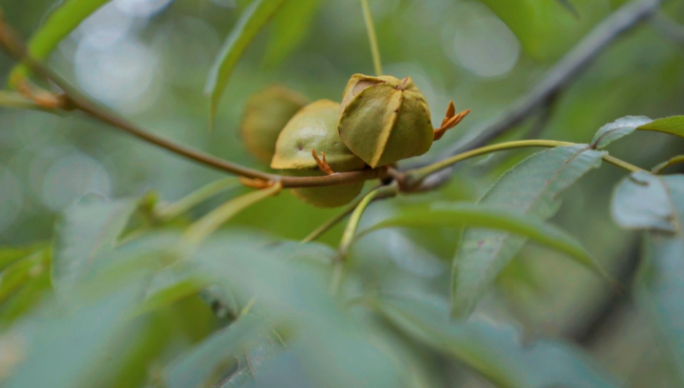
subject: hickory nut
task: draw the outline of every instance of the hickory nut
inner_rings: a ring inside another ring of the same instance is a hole
[[[337,172],[345,172],[363,169],[365,165],[364,161],[352,153],[341,140],[337,131],[337,123],[340,104],[327,100],[319,100],[304,107],[289,121],[278,137],[274,156],[271,163],[271,168],[281,170],[284,175],[295,176],[320,176],[325,175],[312,155],[312,150],[325,154],[325,158],[330,168]],[[355,182],[348,184],[322,187],[302,188],[292,189],[293,194],[309,204],[320,207],[334,207],[341,206],[350,202],[359,194],[363,187],[363,182]]]
[[[291,118],[303,107],[308,103],[307,99],[299,93],[280,86],[272,86],[251,96],[247,102],[241,125],[241,135],[247,149],[252,154],[264,162],[270,162],[275,152],[275,146],[280,132]]]
[[[391,76],[373,77],[355,73],[350,79],[343,94],[338,125],[339,135],[350,150],[373,168],[426,153],[432,145],[434,134],[429,107],[422,93],[414,84],[410,76],[400,80]]]

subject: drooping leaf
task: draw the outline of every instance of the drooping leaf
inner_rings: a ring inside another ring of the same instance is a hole
[[[149,277],[149,271],[118,279],[116,286],[111,288],[108,293],[92,292],[98,287],[91,284],[86,288],[80,289],[67,308],[56,299],[45,304],[37,313],[18,322],[5,334],[18,339],[18,345],[14,354],[23,360],[10,373],[8,379],[2,382],[4,388],[46,387],[59,388],[85,388],[107,383],[103,379],[112,366],[111,352],[121,340],[129,338],[135,333],[136,326],[127,325],[125,313],[140,300]]]
[[[64,212],[56,227],[56,238],[52,270],[52,278],[55,288],[59,291],[72,287],[86,276],[93,269],[100,256],[113,250],[117,239],[136,208],[137,204],[135,200],[118,200],[109,202],[99,197],[90,196],[84,198]]]
[[[429,211],[411,212],[406,212],[385,220],[373,226],[359,235],[359,237],[380,229],[398,227],[421,228],[450,228],[473,227],[500,230],[528,238],[534,241],[551,247],[567,254],[582,264],[602,275],[606,272],[600,266],[583,247],[578,241],[560,229],[539,219],[523,215],[507,210],[482,204],[455,203],[432,207]]]
[[[284,351],[284,345],[276,338],[276,334],[264,338],[249,349],[245,349],[242,356],[237,358],[238,368],[221,384],[220,388],[237,388],[246,386],[255,380],[257,375],[261,372],[262,367],[272,359]]]
[[[479,202],[480,204],[505,210],[518,215],[545,220],[552,216],[558,210],[559,203],[557,196],[590,170],[599,166],[604,152],[593,150],[587,145],[573,145],[543,151],[529,157],[504,174],[487,192]],[[476,228],[470,228],[465,230],[461,244],[455,258],[452,277],[452,312],[455,317],[464,318],[470,314],[480,298],[490,287],[498,275],[526,242],[526,238],[499,231]]]
[[[28,52],[31,57],[40,61],[46,59],[51,52],[55,49],[60,41],[66,37],[85,19],[110,0],[65,0],[57,7],[54,10],[39,30],[34,33],[27,45]],[[26,67],[22,65],[18,65],[12,71],[9,77],[9,85],[16,86],[27,75],[28,71]]]
[[[641,125],[638,129],[640,130],[653,131],[665,133],[678,136],[680,137],[684,137],[684,116],[673,116],[654,120],[647,124]]]
[[[269,326],[263,316],[254,316],[249,314],[240,317],[229,326],[215,333],[169,365],[163,373],[163,380],[168,388],[188,388],[208,386],[217,386],[227,377],[229,372],[234,369],[238,359],[242,357],[245,351],[267,333]]]
[[[520,335],[513,327],[492,321],[483,317],[475,317],[463,323],[454,323],[449,320],[448,304],[444,301],[433,298],[410,299],[404,298],[385,298],[373,303],[383,315],[402,332],[427,346],[452,357],[489,380],[498,387],[505,388],[584,387],[606,388],[619,386],[605,373],[601,373],[580,351],[569,346],[555,341],[539,340],[528,346],[524,346]]]
[[[379,388],[400,386],[401,366],[394,363],[389,354],[380,347],[377,341],[370,341],[368,328],[343,309],[328,293],[328,284],[330,277],[329,267],[313,264],[307,260],[298,260],[288,251],[289,260],[279,256],[278,251],[253,244],[248,240],[225,241],[226,234],[218,234],[192,256],[201,265],[200,270],[222,287],[233,287],[241,303],[252,298],[260,313],[283,323],[294,331],[286,353],[307,367],[305,375],[312,381],[317,382],[313,386],[324,386],[333,388],[365,385]],[[328,362],[334,358],[336,362]]]
[[[676,211],[670,202],[668,189],[663,179],[646,172],[637,172],[622,180],[615,190],[611,204],[611,211],[614,219],[621,227],[631,229],[651,229],[672,232],[676,231],[677,227],[674,223]]]
[[[226,87],[234,67],[251,41],[264,26],[277,12],[286,0],[254,0],[243,13],[235,26],[226,40],[209,74],[205,88],[205,92],[211,96],[210,109],[210,121],[212,125],[215,117],[220,99]]]
[[[654,324],[663,338],[662,342],[669,351],[681,381],[684,381],[684,306],[681,299],[684,294],[684,175],[657,176],[646,173],[636,173],[621,182],[613,197],[612,212],[615,219],[622,227],[648,229],[644,243],[644,256],[637,279],[637,299],[641,308],[648,312]]]
[[[595,135],[591,143],[595,147],[600,149],[605,147],[614,141],[619,139],[632,133],[641,126],[653,122],[650,118],[643,116],[626,116],[601,127]]]
[[[295,1],[288,1],[282,8],[274,20],[264,61],[267,66],[276,66],[290,54],[301,42],[305,38],[310,26],[312,20],[318,7],[320,0],[299,0]]]

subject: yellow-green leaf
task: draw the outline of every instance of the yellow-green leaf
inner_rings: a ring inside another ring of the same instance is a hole
[[[319,4],[320,0],[298,0],[287,2],[276,17],[273,22],[266,54],[263,62],[268,66],[276,66],[290,54],[302,41],[306,36],[314,16]]]
[[[286,0],[254,0],[243,13],[230,34],[227,38],[209,74],[205,89],[205,92],[211,96],[210,108],[210,121],[212,125],[215,117],[220,99],[226,87],[233,70],[238,61],[249,44],[266,23],[274,16]]]
[[[28,52],[31,57],[40,61],[46,59],[51,52],[55,49],[60,41],[66,37],[85,19],[110,0],[66,0],[53,11],[39,30],[36,31],[29,41],[27,45]],[[16,86],[28,73],[28,69],[22,65],[18,65],[12,71],[9,77],[9,85]]]
[[[582,244],[559,228],[533,217],[522,215],[506,210],[490,206],[465,203],[447,204],[425,211],[404,213],[385,220],[364,231],[360,236],[380,229],[396,227],[423,228],[449,228],[472,227],[491,229],[504,231],[529,238],[531,240],[558,250],[567,254],[581,264],[605,276],[605,272],[589,253],[585,250]]]

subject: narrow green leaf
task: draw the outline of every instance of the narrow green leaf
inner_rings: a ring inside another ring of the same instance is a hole
[[[621,182],[613,197],[612,210],[614,218],[623,227],[645,229],[649,230],[644,241],[644,256],[637,279],[637,299],[641,308],[648,312],[654,324],[663,338],[662,342],[669,351],[679,375],[680,382],[684,382],[684,305],[681,300],[684,290],[684,175],[657,176],[646,173],[637,173]]]
[[[414,300],[396,298],[376,301],[375,305],[384,316],[402,332],[431,348],[453,357],[501,388],[591,387],[598,388],[618,387],[606,373],[599,372],[597,367],[578,350],[556,341],[538,340],[529,346],[525,346],[518,332],[510,326],[479,317],[475,317],[463,323],[454,323],[449,321],[447,303],[438,299]]]
[[[678,226],[674,224],[676,210],[675,210],[669,198],[670,194],[664,180],[647,172],[637,172],[623,179],[615,190],[611,204],[611,211],[614,219],[621,227],[629,229],[651,229],[672,232],[676,231]]]
[[[276,66],[284,60],[305,38],[319,4],[320,0],[297,0],[295,1],[288,1],[282,8],[274,20],[264,61],[267,66]]]
[[[261,29],[276,13],[286,0],[254,0],[243,13],[230,34],[227,38],[209,74],[206,85],[205,92],[211,96],[210,109],[210,121],[212,125],[215,117],[220,99],[228,83],[229,79],[234,67],[251,41]]]
[[[33,280],[37,278],[42,274],[48,271],[49,259],[49,250],[45,249],[15,262],[4,270],[0,275],[0,304],[4,302],[22,287]]]
[[[72,287],[90,273],[101,255],[113,251],[115,243],[137,206],[137,202],[133,200],[119,200],[109,202],[99,197],[89,196],[84,198],[64,212],[56,227],[56,237],[52,270],[52,279],[56,289],[60,291]]]
[[[216,386],[222,381],[235,366],[238,358],[242,357],[244,351],[254,344],[267,333],[269,328],[268,321],[261,316],[248,315],[239,318],[229,326],[215,333],[194,348],[184,354],[167,367],[163,373],[163,379],[167,388],[184,388]]]
[[[680,137],[684,137],[684,116],[673,116],[654,120],[649,123],[639,126],[638,130],[656,131],[678,136]]]
[[[16,291],[12,297],[4,303],[0,312],[0,327],[9,325],[26,314],[31,312],[34,308],[38,306],[43,297],[45,297],[51,289],[50,274],[49,270],[44,270],[32,279],[32,280]]]
[[[546,150],[533,155],[523,161],[504,174],[488,191],[479,202],[483,205],[497,208],[516,214],[544,220],[550,218],[557,210],[560,204],[558,195],[592,169],[600,166],[604,152],[593,150],[587,145],[574,145]],[[465,231],[454,261],[452,277],[452,312],[455,317],[464,318],[470,314],[480,298],[492,285],[498,275],[526,242],[526,238],[509,234],[511,233],[477,228],[470,228]]]
[[[0,272],[6,267],[10,265],[14,262],[27,256],[31,253],[31,249],[27,248],[21,248],[5,247],[0,249]]]
[[[186,243],[194,245],[199,244],[218,228],[238,213],[252,205],[260,201],[277,194],[281,191],[282,187],[280,184],[276,184],[269,188],[253,191],[228,201],[212,211],[191,225],[185,233],[183,238]]]
[[[70,308],[66,308],[58,299],[47,302],[33,315],[17,322],[7,335],[18,338],[19,345],[15,354],[23,360],[2,384],[3,388],[47,387],[56,388],[83,388],[106,385],[111,372],[112,362],[112,352],[122,340],[134,335],[136,327],[126,324],[125,313],[137,303],[142,295],[148,277],[130,276],[121,279],[111,293],[97,297],[93,296],[94,285],[79,290],[76,297],[70,301]]]
[[[567,10],[579,21],[580,17],[579,13],[575,7],[570,0],[555,0],[562,6]]]
[[[643,116],[626,116],[603,126],[599,130],[595,135],[591,143],[596,148],[602,149],[614,141],[626,136],[632,133],[641,126],[653,122],[650,118]]]
[[[210,183],[189,194],[181,199],[175,202],[167,204],[161,204],[154,208],[154,212],[155,216],[162,220],[167,221],[182,215],[201,203],[218,194],[241,186],[237,178],[233,177],[220,179]]]
[[[582,264],[606,277],[604,270],[584,248],[582,244],[562,230],[552,225],[535,218],[499,208],[490,206],[465,203],[453,203],[433,208],[428,211],[412,212],[407,212],[385,220],[364,231],[359,237],[380,229],[396,227],[425,228],[449,228],[474,227],[499,230],[508,232],[531,239],[536,242],[558,250],[567,254]]]
[[[161,309],[169,306],[187,297],[198,294],[207,284],[199,279],[183,279],[167,286],[152,293],[149,293],[144,302],[137,307],[132,315],[139,315]]]
[[[66,37],[84,20],[110,0],[64,0],[50,15],[38,31],[37,30],[27,44],[28,53],[35,59],[40,61],[46,59],[51,52],[55,49],[60,41]],[[28,73],[28,69],[22,65],[18,65],[12,71],[9,77],[9,85],[16,86]]]
[[[280,256],[277,249],[265,249],[245,239],[231,242],[225,241],[226,234],[220,234],[208,241],[191,259],[200,263],[201,270],[221,287],[234,287],[241,304],[256,297],[255,308],[259,307],[259,313],[283,323],[286,327],[296,329],[288,343],[287,351],[289,356],[306,366],[304,378],[317,382],[309,386],[323,386],[333,388],[365,386],[379,388],[402,386],[400,379],[402,366],[392,362],[392,355],[370,338],[371,330],[342,307],[328,292],[329,266],[314,265],[306,260],[284,260],[292,255]]]

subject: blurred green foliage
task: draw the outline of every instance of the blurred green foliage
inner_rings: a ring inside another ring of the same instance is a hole
[[[613,292],[608,284],[554,250],[529,244],[520,250],[476,306],[475,317],[463,324],[449,321],[443,298],[449,295],[450,270],[460,235],[453,229],[389,229],[368,235],[353,246],[345,268],[344,301],[328,295],[331,267],[344,225],[338,225],[312,245],[295,243],[341,210],[320,210],[302,203],[286,191],[238,214],[206,244],[182,257],[169,253],[191,223],[227,200],[247,191],[243,187],[225,191],[160,226],[150,223],[141,198],[151,192],[163,203],[171,203],[224,175],[132,139],[80,114],[56,114],[2,108],[0,118],[0,385],[11,387],[193,387],[210,386],[347,387],[548,386],[609,387],[672,387],[682,383],[681,279],[649,277],[659,256],[666,268],[682,270],[681,240],[650,231],[646,244],[649,260],[639,274],[639,309],[632,302],[620,303],[601,326],[594,319]],[[360,5],[357,1],[290,0],[248,47],[235,68],[220,103],[213,132],[208,131],[209,98],[202,93],[207,77],[224,41],[251,1],[219,0],[113,0],[61,41],[46,63],[97,101],[162,135],[221,157],[266,171],[267,166],[247,154],[237,130],[245,101],[252,94],[273,84],[282,84],[314,99],[340,100],[344,86],[352,73],[372,73],[373,68]],[[437,123],[449,100],[474,112],[418,161],[427,161],[481,123],[495,116],[526,91],[595,25],[626,2],[617,0],[570,0],[577,16],[560,0],[370,0],[386,74],[411,77],[425,94]],[[588,143],[600,126],[626,115],[660,117],[681,114],[684,101],[684,46],[647,22],[618,39],[559,93],[539,138]],[[610,273],[620,273],[638,253],[641,234],[620,228],[610,217],[613,188],[627,173],[604,163],[562,194],[563,205],[551,221],[576,238]],[[533,152],[511,151],[460,164],[449,183],[440,190],[373,203],[362,219],[361,230],[396,215],[425,212],[436,202],[474,201],[504,173]],[[661,133],[637,132],[610,146],[610,154],[647,168],[682,152],[682,140]],[[58,2],[50,0],[0,1],[4,19],[28,38],[41,28]],[[684,4],[670,0],[660,11],[676,21],[684,21]],[[502,138],[521,138],[534,126],[534,116]],[[0,52],[0,73],[8,75],[16,61]],[[673,195],[684,195],[675,175]],[[632,227],[658,229],[656,221]],[[678,204],[666,214],[682,214]]]

